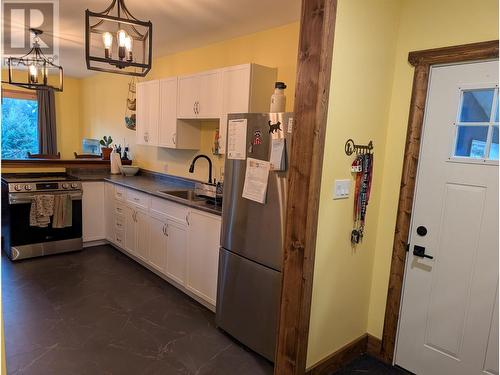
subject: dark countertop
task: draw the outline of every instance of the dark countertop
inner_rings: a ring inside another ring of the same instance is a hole
[[[88,181],[106,181],[152,195],[160,198],[165,199],[217,215],[221,215],[222,209],[220,204],[215,206],[204,201],[198,201],[194,202],[181,198],[161,193],[158,191],[187,190],[194,190],[194,181],[173,176],[152,174],[144,174],[128,177],[121,175],[115,175],[99,173],[72,173],[72,175],[79,177],[83,182]]]

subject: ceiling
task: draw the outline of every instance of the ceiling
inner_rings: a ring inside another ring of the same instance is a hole
[[[135,17],[142,20],[151,20],[153,24],[153,57],[160,57],[171,53],[189,49],[259,31],[285,24],[298,20],[300,16],[300,0],[142,0],[125,0],[126,6]],[[86,69],[85,62],[84,42],[85,8],[97,12],[101,12],[110,4],[112,0],[59,0],[60,29],[60,63],[64,68],[66,76],[83,77],[96,73]]]

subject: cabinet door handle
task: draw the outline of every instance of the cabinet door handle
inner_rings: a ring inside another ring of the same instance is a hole
[[[189,213],[187,213],[186,216],[186,222],[188,226],[190,225],[189,218]]]
[[[199,102],[198,101],[196,102],[197,114],[199,114]]]
[[[135,223],[136,221],[137,223],[137,213],[138,212],[134,211],[132,216]]]
[[[172,136],[172,142],[175,146],[176,142],[176,133],[173,133]]]
[[[193,104],[193,113],[196,114],[196,100]]]

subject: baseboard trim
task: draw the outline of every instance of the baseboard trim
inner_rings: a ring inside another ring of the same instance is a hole
[[[326,375],[338,370],[364,354],[368,354],[382,361],[383,361],[381,354],[382,341],[379,339],[367,333],[354,340],[319,362],[306,371],[306,375]]]
[[[367,349],[368,335],[364,334],[327,357],[316,364],[305,373],[308,375],[327,375],[341,368],[360,356],[366,353]]]

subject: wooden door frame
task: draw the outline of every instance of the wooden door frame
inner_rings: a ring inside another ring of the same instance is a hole
[[[302,0],[298,53],[297,74],[294,111],[294,122],[288,180],[288,194],[282,278],[282,288],[274,375],[300,375],[305,373],[309,327],[315,248],[324,145],[327,117],[337,0]]]
[[[414,73],[406,140],[395,231],[385,315],[382,342],[379,357],[387,363],[393,363],[396,344],[396,339],[403,286],[404,272],[412,211],[422,131],[428,87],[430,69],[432,65],[441,64],[450,64],[499,58],[499,40],[484,42],[410,52],[408,58],[409,63],[415,68]]]

